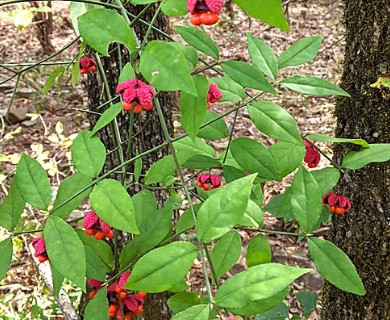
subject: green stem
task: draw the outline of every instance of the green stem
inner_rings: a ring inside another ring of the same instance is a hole
[[[165,119],[158,99],[154,97],[154,103],[156,106],[161,125],[162,130],[166,141],[171,152],[177,170],[186,195],[187,200],[193,217],[194,223],[195,228],[197,229],[197,219],[196,214],[189,191],[185,183],[185,179],[178,160],[175,148],[173,147],[172,140],[169,134]],[[208,277],[208,270],[207,270],[205,254],[202,247],[202,244],[197,235],[198,248],[201,254],[202,264],[205,277],[205,282],[207,290],[208,297],[209,303],[212,307],[213,303],[213,298],[212,294],[211,287]]]
[[[142,50],[146,44],[150,33],[152,30],[152,28],[161,10],[163,2],[161,2],[154,14],[150,23],[144,36],[141,44],[139,50],[142,51]]]
[[[132,149],[132,137],[134,122],[134,114],[133,109],[130,113],[130,118],[129,122],[128,135],[129,139],[128,140],[126,152],[126,160],[128,160],[130,158]],[[126,175],[125,173],[122,178],[122,184],[125,185],[126,183]],[[126,173],[127,171],[127,165],[125,165],[124,168],[124,172]]]
[[[208,249],[207,244],[203,244],[203,247],[205,251],[207,259],[208,259],[214,283],[216,284],[217,288],[219,288],[218,278],[213,262],[212,264],[211,256]]]
[[[239,110],[237,109],[235,113],[233,122],[232,126],[230,130],[228,143],[223,160],[223,164],[225,164],[227,158],[228,152],[230,148],[232,140],[235,127],[238,115]]]
[[[243,228],[240,227],[236,228],[236,229],[248,231],[255,231],[263,233],[271,234],[275,234],[292,236],[301,237],[305,237],[310,236],[310,234],[300,233],[287,232],[283,231],[273,230],[262,229],[250,228]]]
[[[11,98],[6,111],[6,117],[5,115],[6,119],[9,113],[15,98],[17,89],[18,89],[20,79],[21,75],[20,73],[17,77],[17,78],[14,89],[13,90]]]
[[[102,79],[105,90],[105,94],[106,98],[108,101],[112,101],[112,98],[109,85],[98,53],[95,52],[95,56],[97,63],[101,79]],[[118,123],[116,117],[111,125],[112,130],[114,134],[114,140],[115,146],[120,146],[121,144],[121,140]],[[120,164],[124,163],[124,159],[123,150],[122,148],[118,148],[117,153]],[[122,173],[124,178],[125,178],[125,167],[122,168],[124,169]],[[110,102],[110,106],[112,106],[112,102]]]

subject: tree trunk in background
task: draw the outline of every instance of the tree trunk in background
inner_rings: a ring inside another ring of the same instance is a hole
[[[143,112],[134,115],[134,120],[133,135],[137,134],[132,140],[131,157],[135,156],[136,150],[141,153],[165,142],[159,119],[157,113],[155,106],[151,111]],[[157,320],[171,319],[171,315],[166,302],[170,295],[164,293],[160,294],[148,295],[144,306],[145,312],[141,315],[147,320]],[[112,50],[110,58],[103,58],[102,62],[106,76],[108,80],[111,94],[114,96],[120,71],[120,66],[124,66],[129,60],[129,56],[126,51],[122,48],[121,54],[122,58],[120,59],[116,49]],[[98,110],[99,105],[105,102],[104,88],[97,73],[89,74],[88,81],[89,104],[90,110],[102,113],[107,107]],[[167,122],[168,130],[173,133],[172,114],[171,110],[176,102],[173,94],[169,93],[159,94],[159,100]],[[124,112],[117,117],[122,142],[128,140],[130,112]],[[115,148],[113,140],[113,132],[109,126],[99,132],[99,136],[109,152]],[[150,165],[158,160],[168,153],[168,149],[165,148],[142,158],[144,173]],[[113,151],[107,157],[107,163],[105,167],[105,172],[116,166],[120,163],[118,159],[117,152]],[[154,25],[167,33],[169,27],[168,20],[164,15],[160,15]],[[134,27],[137,34],[142,40],[142,35],[147,31],[147,26],[138,22]],[[146,21],[151,21],[156,8],[152,6],[141,18]],[[160,192],[156,196],[160,206],[168,195],[164,192]],[[128,6],[127,10],[136,15],[140,12],[143,7]],[[149,37],[149,41],[156,39],[164,39],[161,35],[152,31]],[[99,118],[91,113],[89,116],[92,128]],[[127,154],[127,142],[123,146],[125,156]],[[129,165],[127,169],[128,172],[133,172],[133,166]],[[127,190],[132,194],[139,191],[138,189]],[[122,175],[115,177],[120,180]]]
[[[381,320],[390,319],[390,163],[374,163],[356,171],[346,170],[336,189],[337,192],[351,199],[352,210],[343,216],[333,216],[333,223],[329,238],[349,256],[356,266],[368,293],[362,297],[346,293],[329,284],[325,285],[321,320],[359,320],[374,319]],[[342,87],[351,94],[351,98],[340,98],[336,106],[337,126],[336,136],[350,138],[362,138],[371,143],[390,143],[390,100],[377,89],[370,87],[379,77],[390,72],[390,0],[369,1],[365,0],[345,0],[346,48]],[[348,144],[334,146],[335,158],[340,164],[344,155],[354,147]]]

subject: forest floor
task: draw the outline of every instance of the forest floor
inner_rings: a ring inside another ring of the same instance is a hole
[[[5,121],[4,117],[10,105],[12,94],[17,78],[1,83],[13,73],[2,69],[0,75],[0,198],[6,194],[10,177],[13,173],[20,153],[24,152],[35,156],[47,169],[53,185],[58,185],[69,173],[69,147],[75,133],[82,129],[90,129],[85,114],[87,93],[85,89],[86,81],[82,80],[74,89],[68,81],[62,83],[58,90],[52,89],[46,94],[41,90],[50,72],[54,70],[54,66],[42,66],[31,69],[22,75],[10,111],[12,117]],[[250,61],[246,48],[246,32],[250,32],[263,40],[279,55],[288,47],[299,39],[306,36],[321,35],[323,40],[318,56],[314,61],[299,67],[283,69],[282,76],[307,74],[324,78],[338,83],[342,70],[344,31],[342,23],[342,5],[340,0],[319,0],[315,1],[290,1],[286,10],[291,31],[286,33],[259,22],[244,14],[234,4],[230,12],[224,11],[218,24],[214,28],[207,27],[207,31],[220,47],[222,61],[228,59]],[[32,237],[24,236],[14,242],[16,249],[11,269],[0,285],[0,319],[29,319],[29,316],[20,316],[35,304],[44,309],[54,308],[47,291],[42,294],[43,285],[35,267],[31,267],[32,258],[27,245]],[[34,23],[18,30],[8,12],[22,7],[0,7],[0,63],[13,67],[13,63],[32,63],[47,56],[47,50],[40,45]],[[279,97],[266,97],[283,107],[297,120],[302,134],[312,132],[332,135],[335,127],[333,113],[335,102],[334,97],[320,98],[300,95],[290,92],[283,92]],[[269,239],[272,247],[273,261],[304,267],[311,266],[304,243],[297,243],[294,237],[270,235]],[[53,1],[54,30],[50,40],[57,51],[76,37],[68,17],[67,6]],[[299,314],[298,305],[293,294],[301,289],[321,294],[322,280],[313,272],[311,276],[301,278],[292,285],[292,293],[289,297],[290,315]],[[241,110],[237,122],[235,135],[257,137],[266,144],[273,142],[261,134],[250,121],[246,110]],[[283,191],[290,181],[288,177],[281,183],[266,183],[264,191],[264,203],[268,202],[271,197]],[[35,211],[25,212],[25,224],[30,230],[39,227],[45,216]],[[294,229],[293,225],[285,224],[265,212],[265,228],[279,230]],[[56,57],[55,61],[71,61],[79,51],[75,43],[65,52]],[[320,299],[315,310],[310,317],[311,320],[319,319]],[[188,25],[186,16],[185,21],[176,18],[172,20],[172,24]],[[215,104],[212,110],[217,112],[228,106]],[[76,300],[80,295],[68,288],[68,293]],[[326,159],[322,159],[319,168],[330,166]],[[327,152],[331,152],[329,145],[319,144]],[[248,242],[249,236],[243,232],[242,236],[243,242]],[[0,229],[0,241],[4,236],[4,230]],[[202,279],[193,279],[194,284]]]

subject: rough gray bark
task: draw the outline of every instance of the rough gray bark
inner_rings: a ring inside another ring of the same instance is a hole
[[[157,113],[155,106],[151,111],[143,112],[134,116],[133,136],[136,135],[132,140],[131,157],[135,156],[136,150],[141,153],[165,142],[159,119]],[[170,319],[172,315],[169,310],[166,302],[170,295],[164,293],[162,294],[151,294],[146,297],[144,309],[144,313],[140,316],[147,320],[161,320]],[[111,93],[114,97],[121,66],[130,60],[126,50],[122,49],[121,54],[122,60],[114,49],[112,57],[102,59],[102,62],[106,76],[108,80]],[[101,81],[96,73],[89,75],[88,86],[90,110],[102,113],[104,109],[98,109],[99,105],[105,102]],[[172,115],[171,111],[176,102],[173,94],[166,93],[158,95],[167,122],[168,130],[173,133]],[[122,142],[128,140],[130,112],[125,112],[117,118]],[[143,158],[143,173],[155,162],[168,153],[168,149],[164,148]],[[114,150],[115,146],[113,142],[113,133],[110,126],[99,132],[99,136],[108,150]],[[105,171],[109,170],[116,166],[120,163],[116,152],[113,152],[108,155]],[[160,15],[155,22],[155,26],[166,33],[169,28],[168,20],[165,16]],[[134,27],[137,35],[142,39],[142,35],[146,33],[147,26],[138,22]],[[152,6],[142,17],[145,21],[151,21],[156,8]],[[160,191],[156,196],[160,206],[166,198],[167,194]],[[136,15],[139,13],[142,7],[127,6],[127,10]],[[152,32],[149,37],[149,40],[164,39],[161,35],[156,32]],[[90,114],[91,127],[95,124],[99,117]],[[139,191],[138,189],[128,190],[131,195]],[[123,145],[124,152],[125,156],[127,152],[127,143]],[[133,166],[129,165],[127,172],[133,172]],[[120,174],[116,178],[121,179]]]
[[[375,319],[379,320],[390,319],[390,306],[389,302],[390,290],[390,163],[374,163],[356,171],[346,170],[335,191],[349,198],[352,204],[352,210],[343,216],[334,216],[333,223],[329,238],[349,256],[356,266],[368,293],[362,297],[346,293],[328,284],[324,287],[324,299],[321,320],[358,320]],[[370,87],[379,77],[390,72],[390,0],[371,1],[363,0],[345,1],[346,48],[342,87],[351,94],[351,98],[340,98],[336,106],[337,126],[337,137],[362,138],[371,143],[390,143],[390,101],[377,89]],[[344,144],[334,147],[336,161],[340,162],[347,151],[358,147]]]

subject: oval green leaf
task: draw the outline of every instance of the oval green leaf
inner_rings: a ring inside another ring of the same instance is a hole
[[[279,141],[269,147],[269,151],[274,159],[275,164],[277,168],[277,171],[280,177],[284,177],[296,169],[302,162],[306,153],[306,150],[303,144],[301,145],[294,144],[289,142]]]
[[[196,49],[217,60],[219,59],[219,50],[216,44],[211,38],[198,28],[193,27],[189,27],[175,26],[174,28],[181,36],[186,42]]]
[[[198,137],[203,138],[209,140],[217,140],[225,138],[228,136],[228,129],[225,121],[221,118],[217,120],[200,129],[198,133]],[[214,119],[219,118],[219,114],[212,112],[207,112],[204,117],[202,123],[202,125]]]
[[[126,289],[142,291],[153,293],[162,292],[169,289],[178,283],[188,272],[198,254],[197,249],[193,244],[186,242],[174,242],[163,247],[152,250],[139,259],[133,267],[131,276],[125,286]]]
[[[281,81],[280,84],[285,87],[298,92],[311,95],[320,96],[333,95],[351,97],[347,92],[330,82],[324,79],[312,76],[295,76]]]
[[[98,176],[102,169],[104,165],[106,157],[106,150],[104,145],[97,136],[91,136],[91,132],[83,130],[78,133],[77,138],[73,142],[71,149],[72,160],[77,170],[86,175],[90,177],[94,177]]]
[[[322,205],[321,198],[322,200],[322,195],[316,181],[309,171],[308,171],[302,166],[295,175],[292,184],[290,191],[291,193],[291,199],[290,201],[293,213],[303,232],[309,233],[315,229],[321,213]]]
[[[180,102],[181,120],[182,126],[191,138],[193,140],[195,140],[196,136],[203,121],[203,119],[207,111],[206,105],[207,103],[206,96],[209,89],[209,85],[207,80],[204,76],[196,75],[192,77],[197,91],[197,96],[195,96],[183,91],[180,96]]]
[[[120,83],[136,77],[134,70],[131,63],[129,62],[127,62],[121,71],[118,79],[118,83]],[[122,104],[120,103],[119,103],[120,105]],[[93,132],[92,134],[94,134]],[[96,128],[96,125],[95,126]]]
[[[239,258],[241,253],[241,239],[239,234],[235,231],[231,230],[218,240],[213,249],[210,256],[211,260],[210,263],[213,265],[217,278],[216,280],[227,272],[231,268],[233,267]]]
[[[222,93],[222,97],[220,101],[220,102],[229,101],[239,101],[243,100],[246,96],[245,92],[242,86],[237,83],[230,78],[226,76],[225,77],[219,78],[213,78],[209,79],[210,82],[215,83],[217,84]]]
[[[274,80],[276,79],[278,71],[278,61],[272,49],[261,40],[250,33],[247,33],[248,50],[252,63],[261,71],[266,75]]]
[[[51,211],[54,215],[62,218],[66,218],[71,211],[79,206],[82,201],[90,192],[91,188],[89,188],[78,195],[74,197],[77,192],[91,184],[92,178],[79,172],[75,172],[74,174],[65,180],[60,184],[56,198],[54,203],[54,207]],[[72,198],[73,200],[67,201]],[[66,202],[63,206],[62,204]]]
[[[117,181],[112,179],[104,179],[94,187],[90,195],[90,200],[92,208],[95,210],[97,215],[107,223],[114,228],[135,234],[139,234],[139,232],[136,223],[134,206],[131,198],[124,187]]]
[[[92,300],[91,298],[87,305],[85,310],[84,317],[85,320],[109,320],[108,313],[107,287],[102,287],[96,294]]]
[[[311,171],[311,173],[315,180],[316,180],[320,190],[322,196],[331,191],[337,183],[339,180],[340,176],[340,172],[338,169],[331,167],[327,168],[324,168],[320,170],[315,170]]]
[[[231,146],[231,151],[234,158],[237,162],[243,169],[248,171],[252,173],[256,172],[260,178],[264,181],[271,180],[280,180],[275,163],[272,156],[268,150],[261,144],[249,138],[242,137],[236,139],[232,141]]]
[[[319,273],[328,281],[340,289],[344,291],[360,295],[364,295],[366,292],[363,284],[352,262],[345,253],[331,242],[318,238],[312,237],[307,239],[309,252],[312,259]]]
[[[116,117],[120,112],[122,109],[122,103],[118,102],[109,108],[100,116],[91,133],[91,136],[103,128],[116,118]]]
[[[253,17],[287,32],[290,30],[285,18],[281,0],[262,0],[260,5],[259,1],[255,4],[253,0],[233,0],[240,8]]]
[[[303,146],[303,144],[298,128],[297,124],[293,117],[289,113],[279,106],[269,101],[263,101],[255,103],[248,106],[248,112],[253,122],[258,129],[270,137],[283,141],[293,143],[299,146]]]
[[[270,245],[268,239],[264,236],[260,234],[251,239],[248,245],[246,256],[246,260],[248,267],[272,262],[271,261],[271,250]]]
[[[198,213],[198,236],[202,242],[207,243],[229,232],[232,227],[241,220],[248,205],[249,198],[253,182],[257,174],[253,174],[233,181],[220,189],[216,190],[201,206]]]
[[[23,153],[17,166],[16,175],[15,177],[18,190],[20,194],[24,201],[30,204],[34,207],[41,210],[47,210],[49,204],[51,199],[51,189],[49,181],[46,172],[43,168],[38,161],[30,157]]]
[[[132,54],[136,49],[136,45],[133,34],[123,17],[114,11],[108,9],[101,8],[90,10],[78,18],[78,26],[80,34],[84,42],[104,56],[109,56],[108,50],[109,44],[113,42],[118,42],[123,44]]]
[[[384,162],[390,160],[390,144],[369,144],[369,148],[364,148],[359,151],[351,151],[344,157],[342,166],[345,168],[354,169],[359,169],[370,163],[379,162]]]
[[[52,216],[47,221],[44,230],[44,236],[47,253],[50,259],[50,263],[54,266],[57,271],[80,287],[86,293],[86,260],[84,247],[77,234],[73,228],[59,217]]]
[[[5,277],[10,265],[12,260],[13,249],[12,238],[8,238],[0,242],[0,254],[2,258],[0,260],[0,281]]]
[[[17,187],[16,180],[15,178],[11,181],[11,186],[8,192],[8,194],[3,200],[0,206],[0,225],[10,231],[12,231],[16,226],[24,209],[25,205],[25,201],[21,196]]]
[[[176,314],[176,315],[171,318],[171,320],[209,320],[210,310],[210,306],[207,304],[199,304],[201,305],[196,305]]]
[[[147,185],[156,183],[161,182],[167,177],[173,175],[173,174],[176,170],[176,166],[172,155],[168,155],[163,157],[163,158],[152,164],[148,170],[145,175],[145,184]]]
[[[190,73],[185,57],[174,47],[163,41],[151,41],[146,46],[142,52],[139,68],[145,79],[153,86],[160,91],[171,91],[182,90],[188,93],[197,96],[197,91]]]
[[[269,263],[260,265],[254,266],[240,273],[234,275],[225,281],[220,287],[215,297],[215,304],[219,307],[238,308],[243,307],[251,302],[262,299],[267,299],[277,294],[288,286],[293,281],[297,278],[313,270],[310,269],[302,269],[283,265],[275,263]]]
[[[245,87],[260,90],[274,94],[276,94],[275,90],[272,86],[264,77],[260,71],[255,67],[251,65],[241,61],[230,61],[220,64],[225,73],[229,75],[233,80]]]
[[[164,0],[162,6],[162,12],[166,15],[170,17],[177,17],[185,15],[188,13],[187,4],[187,0]]]
[[[284,52],[281,55],[278,59],[278,65],[280,69],[291,66],[296,66],[310,61],[315,58],[320,48],[322,40],[322,36],[311,36],[313,37],[308,37],[300,39],[296,42]]]
[[[351,143],[363,146],[368,148],[369,144],[363,139],[354,139],[340,138],[332,137],[321,134],[309,134],[305,137],[313,141],[317,141],[335,143]]]
[[[176,294],[168,299],[167,303],[169,307],[174,313],[178,313],[195,305],[199,305],[200,304],[199,300],[200,292],[182,292]]]

